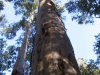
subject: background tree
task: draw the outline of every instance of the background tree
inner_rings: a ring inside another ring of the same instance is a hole
[[[4,38],[5,36],[7,40],[12,39],[16,36],[17,30],[18,32],[21,28],[24,32],[25,23],[26,25],[27,20],[29,20],[29,17],[33,15],[32,11],[33,12],[36,8],[36,5],[38,4],[34,3],[34,5],[32,1],[30,2],[29,0],[28,5],[24,0],[22,1],[18,0],[16,1],[10,0],[11,4],[13,1],[15,5],[14,4],[14,8],[16,8],[16,15],[21,14],[22,16],[23,14],[22,20],[19,20],[19,22],[12,23],[8,25],[7,24],[9,23],[5,23],[2,27],[2,29],[1,33]],[[17,41],[16,39],[16,45],[14,45],[6,47],[6,52],[4,48],[4,52],[0,52],[2,53],[2,59],[4,55],[5,57],[7,57],[0,61],[3,61],[3,64],[5,64],[4,67],[5,67],[4,69],[2,64],[1,69],[1,71],[8,70],[10,68],[12,68],[14,63],[15,63],[16,57],[17,57],[20,45],[21,41],[22,43],[23,37],[23,32],[18,39]],[[29,63],[30,56],[29,58],[31,51],[33,43],[32,45],[33,42],[32,41],[33,36],[35,32],[35,28],[34,30],[35,27],[33,26],[34,24],[34,20],[33,23],[31,25],[32,30],[29,41],[31,41],[29,45],[29,50],[28,48],[29,52],[27,52],[27,55],[29,56],[27,56],[25,64],[27,67],[30,66]],[[29,69],[28,68],[25,72],[29,73]],[[20,13],[19,12],[20,10]],[[4,54],[5,53],[7,54]]]
[[[31,34],[29,38],[29,43],[30,41],[27,54],[25,62],[25,70],[26,68],[25,73],[27,75],[30,73],[30,69],[28,68],[30,68],[30,64],[29,62],[31,53],[33,46],[33,38],[35,34],[35,27],[34,25],[36,20],[35,16],[36,14],[36,10],[38,5],[38,1],[36,0],[32,1],[34,0],[25,0],[27,1],[23,0],[19,1],[21,0],[12,1],[14,0],[7,0],[5,1],[6,3],[6,1],[11,3],[12,5],[14,2],[15,14],[16,15],[22,15],[23,17],[17,22],[10,23],[8,26],[8,22],[4,23],[3,23],[3,27],[1,27],[2,29],[1,34],[3,37],[7,37],[4,39],[9,40],[10,38],[10,40],[16,37],[16,33],[20,30],[23,30],[24,32],[24,28],[26,23],[30,18],[28,18],[34,14],[33,18],[34,16],[34,18],[31,24],[31,30],[32,30]],[[9,46],[8,44],[6,47],[6,51],[2,52],[4,53],[0,52],[3,54],[1,55],[7,58],[4,58],[4,60],[0,60],[5,64],[4,67],[5,67],[4,69],[2,64],[1,68],[1,72],[5,71],[3,70],[8,70],[8,69],[13,67],[13,63],[14,64],[18,54],[18,52],[20,48],[21,42],[22,44],[23,36],[23,32],[18,39],[16,41],[16,45]],[[59,10],[60,14],[61,12],[62,14],[63,8],[58,5],[56,5]],[[2,9],[1,11],[5,10],[4,8],[5,4],[3,6],[2,4]],[[2,22],[4,21],[0,21]],[[0,57],[2,58],[4,57]]]
[[[77,61],[80,69],[81,75],[92,75],[90,74],[95,75],[99,75],[100,73],[100,69],[96,62],[94,60],[90,60],[88,61],[81,58],[77,58],[79,59]]]
[[[25,32],[23,41],[19,52],[18,53],[17,59],[15,63],[13,68],[12,75],[24,75],[24,67],[25,63],[24,65],[25,62],[27,50],[28,45],[29,41],[28,43],[28,38],[30,34],[31,30],[30,29],[30,23],[28,23],[25,27]]]
[[[54,0],[39,0],[39,4],[37,16],[36,19],[37,17],[36,26],[36,33],[34,43],[34,47],[32,52],[31,67],[31,75],[80,75],[80,73],[75,57],[74,53],[73,48],[68,37],[66,33],[65,28],[59,14],[55,5],[53,1]]]

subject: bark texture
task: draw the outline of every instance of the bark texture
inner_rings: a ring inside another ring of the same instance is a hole
[[[26,31],[24,36],[24,40],[23,41],[19,52],[18,55],[17,59],[13,68],[12,75],[24,75],[24,61],[26,57],[26,55],[28,44],[28,39],[30,32],[30,24],[29,22],[26,26]]]
[[[37,16],[36,33],[34,43],[34,48],[32,53],[31,70],[31,75],[80,75],[80,72],[75,58],[73,48],[68,37],[66,33],[65,28],[61,20],[54,3],[52,2],[54,1],[48,0],[40,0],[40,4],[38,10],[39,8]]]

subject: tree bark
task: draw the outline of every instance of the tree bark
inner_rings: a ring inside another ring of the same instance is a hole
[[[80,75],[80,72],[75,58],[73,48],[68,37],[66,33],[65,28],[55,6],[55,5],[52,0],[40,0],[39,3],[38,13],[37,16],[36,33],[34,43],[34,48],[32,53],[31,66],[31,75]]]
[[[24,61],[26,57],[26,55],[28,44],[28,39],[30,32],[30,24],[29,22],[26,26],[26,31],[24,37],[24,39],[21,46],[20,50],[18,54],[18,56],[13,68],[12,75],[24,75]]]

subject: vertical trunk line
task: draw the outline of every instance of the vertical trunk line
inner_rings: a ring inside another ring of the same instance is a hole
[[[30,28],[30,23],[26,24],[26,32],[25,32],[23,41],[19,52],[18,55],[17,59],[14,65],[13,70],[11,75],[24,75],[24,61],[26,57],[26,55],[28,44],[28,38],[31,31]]]
[[[38,35],[37,37],[36,35],[37,40],[35,40],[35,44],[34,48],[36,52],[35,53],[34,57],[35,58],[31,59],[35,61],[34,65],[33,62],[31,67],[32,68],[31,73],[31,75],[80,75],[79,69],[77,64],[76,61],[70,41],[65,31],[65,27],[63,25],[62,20],[61,20],[58,12],[55,6],[55,4],[51,1],[53,0],[40,0],[39,11],[38,9],[37,20],[36,31]],[[38,46],[36,46],[37,42],[38,44],[40,40],[41,42],[42,43]],[[39,48],[41,49],[40,53],[37,53]],[[41,61],[38,60],[38,57],[41,58]],[[39,38],[42,37],[41,39]],[[41,67],[42,65],[42,69]]]

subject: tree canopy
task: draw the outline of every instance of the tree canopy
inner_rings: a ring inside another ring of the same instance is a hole
[[[80,24],[86,23],[85,24],[89,23],[93,23],[94,21],[93,20],[94,16],[96,18],[100,18],[100,0],[70,0],[69,2],[65,4],[65,6],[69,13],[73,14],[73,16],[72,20],[74,20],[78,21],[79,25]]]

